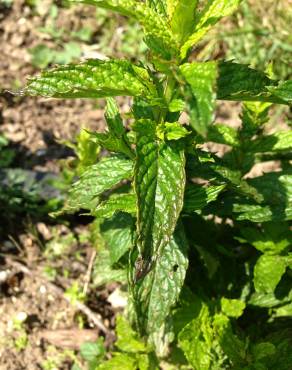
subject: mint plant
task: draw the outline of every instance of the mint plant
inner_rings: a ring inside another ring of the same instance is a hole
[[[99,368],[136,368],[159,368],[152,351],[158,356],[166,356],[171,349],[177,358],[175,368],[186,365],[197,370],[218,369],[285,369],[292,367],[291,348],[291,329],[282,330],[280,317],[292,316],[291,268],[292,264],[290,224],[292,219],[292,173],[289,164],[291,159],[292,135],[291,131],[264,132],[272,104],[290,105],[292,100],[292,81],[278,81],[265,73],[231,61],[190,61],[191,50],[221,18],[235,12],[240,0],[160,0],[150,1],[128,0],[86,0],[71,2],[92,4],[135,19],[143,27],[148,48],[147,64],[134,64],[127,60],[88,60],[80,63],[56,67],[30,79],[22,93],[27,95],[60,98],[107,98],[106,117],[108,130],[104,133],[91,133],[89,140],[107,150],[108,154],[86,168],[71,189],[65,207],[69,213],[87,209],[94,217],[107,246],[97,261],[96,271],[107,275],[100,283],[110,279],[120,281],[128,280],[129,300],[129,319],[146,343],[143,356],[148,356],[147,365],[137,365],[137,353],[127,348],[127,355],[116,355]],[[216,100],[242,101],[241,127],[237,129],[215,121]],[[127,127],[113,98],[116,96],[129,96],[133,99]],[[249,174],[254,165],[268,160],[277,161],[277,170],[250,178]],[[228,150],[220,156],[205,149],[205,142],[222,143]],[[180,123],[181,112],[187,113],[188,124]],[[125,357],[128,363],[122,367],[116,356]],[[102,262],[107,264],[107,269],[97,267]]]

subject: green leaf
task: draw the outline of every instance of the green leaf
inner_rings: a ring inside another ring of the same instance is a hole
[[[254,271],[254,285],[257,292],[264,292],[269,293],[273,292],[280,281],[286,269],[286,258],[281,256],[275,256],[271,255],[263,254],[258,260],[255,266]]]
[[[84,359],[88,362],[96,362],[104,357],[105,353],[105,350],[103,342],[103,338],[99,338],[97,342],[83,342],[80,348],[80,353],[83,359]]]
[[[155,333],[160,332],[166,321],[172,307],[176,303],[183,285],[188,264],[187,253],[188,245],[183,231],[180,227],[175,233],[171,240],[161,252],[157,260],[152,269],[145,278],[137,281],[134,287],[134,304],[136,308],[136,312],[138,321],[141,331],[153,337]]]
[[[107,190],[118,184],[124,179],[128,179],[132,177],[133,165],[131,161],[119,156],[112,156],[110,157],[106,157],[96,164],[89,167],[81,176],[79,180],[75,183],[73,185],[69,192],[68,198],[65,207],[65,211],[74,212],[80,209],[84,209],[93,210],[96,206],[98,202],[98,196]]]
[[[244,364],[246,363],[245,359],[246,357],[246,344],[242,341],[233,333],[231,323],[227,316],[221,313],[214,315],[213,328],[214,326],[214,333],[215,341],[218,341],[219,345],[220,345],[221,349],[228,358],[230,362],[237,365],[239,369],[242,369]]]
[[[177,122],[166,122],[162,124],[157,126],[157,131],[156,133],[158,138],[162,140],[166,139],[167,140],[178,140],[190,134],[190,130],[189,132],[184,126]]]
[[[127,320],[122,316],[118,315],[116,319],[116,330],[118,338],[117,342],[115,344],[120,350],[125,352],[132,353],[147,352],[147,349],[145,345],[139,338],[137,334],[131,327]]]
[[[127,279],[127,274],[125,269],[117,268],[112,268],[111,265],[110,255],[108,250],[104,249],[104,250],[99,251],[97,259],[96,259],[93,271],[93,282],[94,286],[100,286],[110,282],[116,282],[125,283]]]
[[[239,141],[238,132],[237,130],[231,127],[224,124],[221,124],[217,123],[215,124],[210,126],[208,132],[207,140],[212,142],[233,146],[237,146],[239,145]]]
[[[264,223],[260,229],[249,227],[241,228],[240,232],[243,236],[247,242],[263,253],[275,254],[279,254],[289,247],[292,243],[292,235],[289,229],[288,223],[284,222],[278,223]]]
[[[217,97],[219,100],[252,101],[258,101],[284,104],[288,104],[288,101],[275,94],[273,89],[277,89],[278,81],[272,80],[264,73],[251,68],[246,65],[234,63],[235,62],[219,62],[219,72],[217,86]]]
[[[123,213],[119,213],[114,216],[110,219],[105,221],[101,224],[100,229],[103,238],[108,248],[110,255],[110,264],[112,265],[118,262],[123,255],[133,246],[133,233],[134,225],[133,218],[128,215]]]
[[[115,194],[111,195],[109,199],[100,203],[95,209],[92,213],[93,213],[95,217],[104,218],[111,218],[115,213],[119,212],[123,212],[131,214],[136,214],[136,197],[134,193],[126,193],[124,194]]]
[[[169,103],[169,107],[168,108],[170,112],[179,112],[184,110],[185,104],[184,100],[180,99],[174,99]]]
[[[222,311],[226,316],[231,317],[238,318],[242,315],[246,305],[245,304],[243,301],[236,299],[228,299],[224,297],[221,300],[221,307]]]
[[[144,68],[136,66],[127,61],[121,60],[116,60],[104,61],[96,60],[88,60],[79,64],[71,64],[64,66],[60,66],[44,72],[38,77],[32,77],[23,91],[25,95],[61,98],[98,98],[124,95],[127,96],[142,96],[145,98],[150,98],[156,94],[154,86],[147,72]]]
[[[167,15],[166,2],[168,0],[146,0],[146,4],[150,7],[154,9],[157,13],[163,16],[165,16]]]
[[[189,213],[199,210],[203,208],[209,203],[216,200],[218,196],[223,190],[226,186],[225,185],[213,186],[209,186],[205,187],[197,184],[194,184],[187,186],[185,194],[184,205],[183,211]]]
[[[182,74],[191,88],[192,96],[187,98],[187,102],[189,106],[190,124],[200,135],[205,136],[208,131],[208,127],[212,122],[214,118],[214,114],[216,97],[217,66],[217,62],[194,63],[189,63],[183,64],[180,68]]]
[[[201,12],[198,14],[196,22],[191,35],[184,44],[181,48],[181,56],[183,60],[185,58],[190,48],[199,41],[200,41],[205,34],[219,21],[224,17],[229,15],[233,13],[237,8],[242,0],[208,0],[207,3]]]
[[[203,305],[198,316],[185,326],[183,330],[179,333],[178,340],[179,346],[183,351],[189,363],[193,368],[203,370],[209,370],[210,368],[212,355],[211,350],[212,352],[213,332],[208,307],[205,305]]]
[[[197,7],[198,1],[196,0],[178,0],[174,1],[175,5],[172,13],[171,21],[170,22],[172,31],[176,35],[178,39],[180,44],[181,44],[189,37],[193,30],[195,19],[195,11]]]
[[[116,101],[112,98],[107,98],[107,103],[105,112],[105,116],[108,127],[110,132],[114,134],[117,138],[122,138],[126,131],[121,117],[119,111]]]
[[[113,357],[109,360],[103,363],[96,368],[96,370],[137,370],[138,366],[137,360],[136,356],[130,355],[132,354],[120,353],[113,353]]]
[[[276,348],[272,343],[266,342],[260,342],[262,343],[258,343],[252,347],[252,352],[255,360],[258,361],[266,357],[274,355],[276,352]]]
[[[259,138],[251,142],[247,148],[251,152],[257,153],[272,152],[287,151],[292,149],[292,132],[290,131],[279,131],[275,133],[270,135],[266,135]]]
[[[291,104],[292,102],[292,80],[288,80],[279,84],[277,87],[270,87],[269,90],[273,95],[279,98],[289,104]]]
[[[256,292],[252,294],[248,302],[249,305],[259,307],[267,308],[271,308],[283,305],[292,301],[292,291],[291,289],[287,296],[281,299],[276,296],[274,292],[270,293]]]
[[[137,136],[137,158],[135,168],[134,186],[137,197],[138,212],[137,215],[137,243],[140,256],[147,265],[156,259],[170,239],[173,233],[180,213],[183,205],[183,198],[185,182],[185,159],[183,147],[177,142],[171,142],[165,143],[156,141],[156,126],[152,121],[145,120],[137,122],[134,128]]]
[[[150,7],[144,2],[136,0],[70,0],[73,2],[79,2],[91,4],[117,12],[126,16],[132,17],[136,20],[143,26],[145,34],[145,40],[149,47],[166,59],[170,59],[174,55],[178,54],[178,42],[173,36],[165,16],[156,12],[152,7]],[[155,4],[158,4],[158,0],[156,0]]]

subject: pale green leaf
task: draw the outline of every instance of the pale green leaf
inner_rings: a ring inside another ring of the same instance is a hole
[[[149,47],[166,59],[170,59],[174,55],[178,54],[178,42],[173,36],[166,19],[165,15],[157,13],[153,7],[149,7],[146,2],[142,2],[138,0],[70,0],[73,2],[85,3],[94,5],[111,10],[135,19],[143,26],[146,38],[145,40]],[[158,0],[154,1],[158,5]]]
[[[273,311],[273,317],[291,317],[292,315],[292,303],[290,303],[288,304],[278,308],[275,308]]]
[[[286,261],[285,257],[274,255],[276,256],[264,254],[257,260],[254,270],[254,285],[257,292],[264,292],[269,293],[273,292],[280,281],[286,269]]]
[[[109,360],[103,363],[96,368],[96,370],[137,370],[138,362],[136,356],[134,355],[123,353],[113,353],[113,357]]]
[[[152,269],[145,278],[137,281],[134,287],[134,301],[137,317],[141,330],[152,336],[159,331],[163,327],[172,307],[176,303],[183,285],[188,264],[187,251],[188,248],[186,238],[182,229],[180,227],[175,233],[171,240],[161,252]]]
[[[185,63],[180,67],[180,71],[189,85],[192,93],[190,97],[187,100],[191,126],[202,136],[206,136],[208,131],[208,127],[212,122],[214,118],[215,102],[216,98],[217,62],[193,63]]]
[[[229,317],[232,317],[237,318],[241,316],[242,315],[246,305],[245,304],[243,301],[236,299],[228,299],[224,297],[221,300],[221,309],[224,314]]]
[[[292,301],[292,290],[290,290],[290,291],[286,296],[282,298],[283,297],[280,298],[276,296],[275,292],[268,293],[258,292],[253,293],[250,298],[248,302],[249,305],[258,307],[269,308],[278,307],[282,305],[284,305]]]
[[[116,60],[104,61],[93,59],[76,65],[72,64],[56,67],[50,70],[42,72],[40,76],[31,78],[23,91],[23,94],[35,96],[39,95],[44,97],[67,98],[98,98],[124,95],[127,96],[141,96],[145,98],[150,98],[156,94],[154,86],[146,70],[141,67],[136,66],[127,61],[121,60]]]
[[[205,34],[219,21],[224,17],[229,15],[233,13],[237,8],[242,0],[208,0],[206,5],[197,17],[196,23],[190,36],[184,44],[181,49],[181,57],[185,58],[190,48],[199,41],[200,41]]]
[[[85,342],[81,344],[80,349],[80,353],[83,359],[84,359],[88,362],[96,362],[104,357],[105,353],[104,342],[103,344],[103,339],[99,338],[98,341],[94,342]]]
[[[100,227],[100,231],[109,251],[110,263],[112,265],[119,261],[119,260],[133,245],[133,234],[134,224],[133,219],[129,214],[119,213],[110,219],[103,222]]]
[[[170,112],[179,112],[184,110],[185,106],[185,101],[181,99],[173,99],[169,104],[168,108]]]
[[[221,313],[215,314],[213,324],[215,341],[218,341],[219,345],[220,345],[221,349],[228,358],[230,362],[237,365],[241,369],[245,363],[246,353],[246,344],[244,341],[240,340],[238,336],[233,333],[231,323],[228,317]]]
[[[190,130],[189,132],[184,126],[177,122],[166,122],[162,124],[157,126],[157,131],[156,133],[158,138],[162,140],[166,139],[167,140],[178,140],[190,134]]]
[[[119,156],[113,156],[109,157],[106,157],[96,164],[89,167],[81,176],[79,180],[75,183],[73,185],[69,192],[68,198],[65,207],[65,211],[72,212],[82,209],[91,210],[95,208],[98,202],[98,198],[100,194],[118,184],[124,179],[128,179],[132,178],[133,164],[131,161]]]
[[[105,116],[108,128],[109,128],[109,132],[113,133],[116,137],[121,138],[122,138],[126,131],[121,117],[119,111],[117,104],[114,98],[108,98],[106,99],[107,103],[105,111]]]
[[[284,206],[276,206],[270,207],[272,206],[267,206],[244,204],[236,204],[236,202],[233,206],[233,210],[235,218],[239,221],[249,220],[249,221],[258,223],[259,222],[279,221],[290,220],[292,219],[292,205]]]
[[[183,211],[189,213],[199,210],[203,208],[209,203],[216,200],[218,196],[224,189],[226,185],[210,186],[203,186],[196,184],[191,185],[187,186],[185,194],[184,205]]]
[[[205,370],[209,370],[211,365],[212,355],[213,334],[212,323],[207,305],[203,305],[198,316],[192,320],[189,324],[187,324],[179,334],[178,339],[179,346],[183,351],[190,365],[195,369]]]
[[[177,35],[180,45],[189,37],[193,30],[195,21],[195,9],[196,11],[198,0],[177,0],[174,5],[175,5],[173,10],[171,20],[170,19],[171,28],[174,34]]]
[[[134,193],[125,193],[123,194],[114,194],[110,196],[108,200],[101,202],[91,213],[96,217],[103,218],[111,218],[115,213],[120,212],[125,212],[131,214],[136,214],[136,197]]]
[[[185,157],[183,148],[179,142],[158,142],[156,138],[156,124],[150,121],[146,120],[137,122],[134,128],[137,136],[137,157],[135,169],[134,185],[137,198],[138,211],[137,214],[137,227],[138,245],[139,253],[143,260],[146,264],[155,259],[169,241],[174,230],[183,205],[183,198],[185,182]]]
[[[145,345],[139,338],[137,334],[131,327],[129,323],[123,316],[119,315],[118,315],[116,319],[116,330],[118,338],[117,342],[114,344],[122,351],[132,353],[147,352],[147,349]]]
[[[110,255],[108,250],[104,249],[104,250],[99,251],[97,258],[96,258],[93,270],[93,286],[100,286],[106,284],[110,282],[116,282],[125,283],[127,280],[127,274],[125,269],[117,268],[112,268],[111,265]]]

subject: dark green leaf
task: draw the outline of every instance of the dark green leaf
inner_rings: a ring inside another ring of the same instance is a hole
[[[188,213],[200,210],[206,206],[209,203],[217,199],[218,196],[225,187],[225,185],[213,186],[209,186],[205,187],[197,184],[191,184],[186,189],[184,202],[184,206],[183,210]]]
[[[152,336],[159,332],[164,325],[171,308],[175,303],[179,297],[180,291],[184,282],[186,271],[188,266],[187,251],[187,242],[183,231],[180,227],[176,232],[171,240],[161,252],[153,268],[144,279],[139,280],[134,287],[134,304],[136,308],[137,317],[141,330]]]
[[[145,120],[137,122],[135,129],[137,136],[137,157],[135,169],[135,189],[137,196],[138,213],[137,216],[137,224],[138,244],[139,254],[146,263],[154,260],[169,241],[174,230],[183,204],[183,198],[185,182],[185,160],[183,147],[177,142],[161,143],[156,140],[156,127],[153,122]]]
[[[292,132],[290,131],[279,131],[275,133],[270,135],[266,135],[259,138],[251,142],[248,147],[247,147],[249,151],[257,153],[281,151],[287,151],[292,149]]]
[[[288,100],[281,98],[281,96],[273,92],[276,91],[279,82],[271,79],[264,73],[253,69],[245,65],[232,62],[221,62],[219,65],[219,72],[218,81],[217,98],[223,100],[255,101],[269,102],[283,104],[288,104]]]

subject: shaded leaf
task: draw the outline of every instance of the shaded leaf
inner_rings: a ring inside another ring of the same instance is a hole
[[[103,238],[107,246],[109,251],[110,263],[112,265],[119,261],[119,260],[133,245],[133,235],[134,223],[133,218],[129,215],[123,213],[119,213],[110,219],[105,221],[101,224],[100,229]]]
[[[100,286],[110,282],[118,282],[125,283],[127,279],[127,274],[125,269],[117,268],[112,268],[111,263],[109,251],[105,249],[100,251],[96,259],[93,271],[93,282],[94,286]]]
[[[203,208],[209,203],[216,200],[218,196],[225,187],[225,185],[213,186],[207,186],[205,187],[197,184],[193,184],[187,186],[185,194],[183,211],[189,213],[199,210]]]
[[[208,131],[207,140],[210,141],[217,143],[224,144],[224,145],[237,146],[239,145],[239,141],[238,132],[237,130],[231,127],[224,124],[220,124],[216,123],[216,124],[210,126]]]
[[[110,157],[106,157],[96,164],[89,167],[81,176],[79,180],[75,183],[73,185],[69,192],[68,198],[65,207],[65,211],[73,212],[82,209],[86,209],[91,210],[95,208],[98,202],[98,196],[109,189],[121,182],[122,180],[131,178],[133,169],[133,165],[131,161],[119,156],[112,156]]]
[[[251,152],[260,153],[267,152],[282,151],[291,150],[292,148],[292,132],[290,131],[279,131],[275,133],[270,135],[266,135],[259,138],[249,143],[248,150]]]

